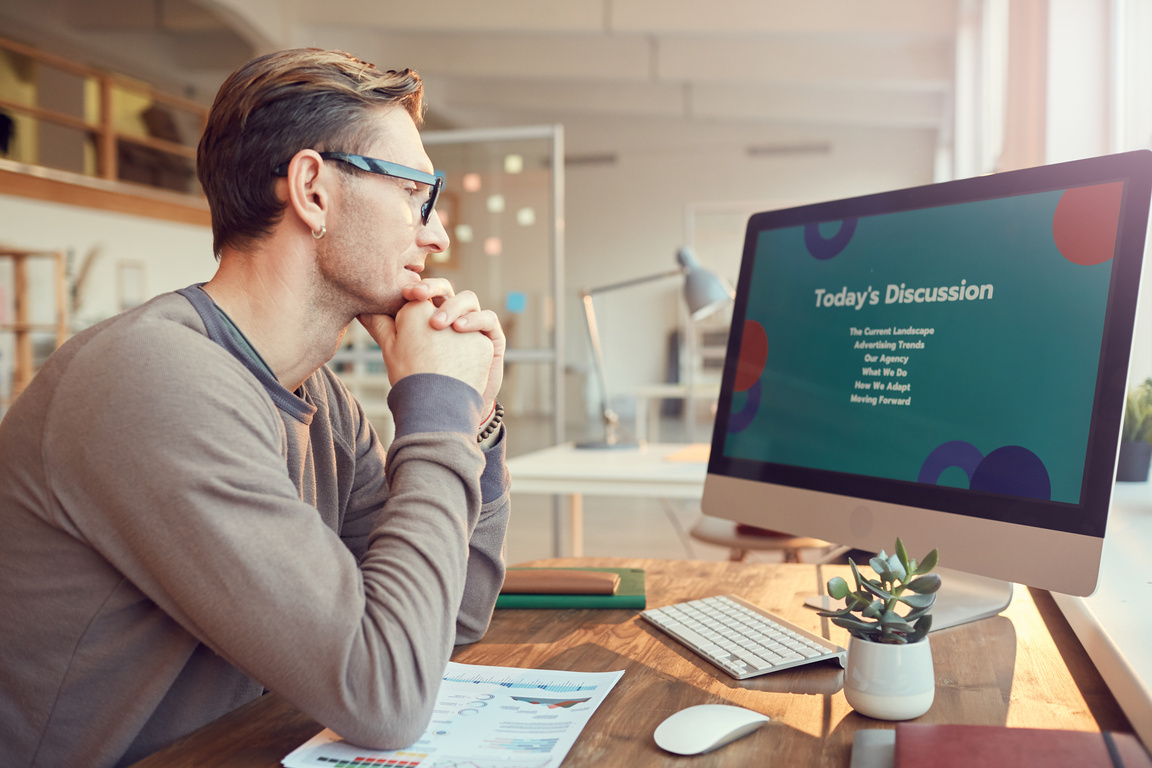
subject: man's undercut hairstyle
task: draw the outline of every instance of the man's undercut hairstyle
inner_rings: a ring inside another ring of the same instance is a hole
[[[273,168],[292,159],[300,150],[363,152],[360,143],[370,139],[368,117],[381,108],[402,106],[419,126],[422,122],[423,86],[418,74],[410,70],[385,72],[344,52],[309,48],[280,51],[256,58],[232,74],[222,85],[213,104],[197,151],[197,172],[210,208],[215,252],[218,258],[225,247],[247,250],[260,239],[268,236],[283,214],[285,205],[275,196]]]

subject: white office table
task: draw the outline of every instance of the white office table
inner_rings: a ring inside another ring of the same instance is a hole
[[[634,448],[580,449],[569,443],[508,459],[507,465],[512,478],[512,492],[568,496],[567,521],[571,539],[571,556],[583,556],[582,496],[586,494],[611,496],[644,497],[699,500],[702,496],[707,466],[706,461],[684,461],[668,460],[669,456],[690,449],[691,445],[647,443]],[[562,556],[560,538],[563,522],[559,517],[554,522],[553,556]]]

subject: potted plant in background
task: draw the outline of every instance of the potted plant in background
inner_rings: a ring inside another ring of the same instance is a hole
[[[1121,440],[1116,477],[1117,481],[1129,481],[1142,482],[1148,479],[1150,460],[1152,460],[1152,377],[1128,392],[1123,419]]]
[[[934,701],[935,679],[928,634],[932,619],[930,611],[941,583],[939,575],[930,573],[938,563],[938,550],[934,549],[919,562],[909,557],[902,542],[898,537],[894,554],[880,553],[868,562],[878,578],[864,578],[853,561],[849,560],[855,582],[854,590],[843,578],[835,577],[828,581],[828,592],[832,598],[846,601],[843,609],[819,613],[850,632],[844,688],[848,703],[859,713],[878,719],[903,721],[926,713]]]

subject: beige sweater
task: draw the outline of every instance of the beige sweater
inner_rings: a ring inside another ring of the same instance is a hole
[[[225,330],[222,316],[197,288],[159,298],[80,334],[56,352],[0,424],[0,766],[110,766],[128,764],[271,688],[349,740],[380,749],[405,746],[422,734],[453,644],[477,640],[485,631],[503,575],[502,548],[509,510],[502,441],[486,455],[476,445],[481,399],[469,386],[444,376],[412,376],[397,383],[389,398],[398,433],[387,453],[356,402],[327,367],[317,372],[295,393],[286,392]]]

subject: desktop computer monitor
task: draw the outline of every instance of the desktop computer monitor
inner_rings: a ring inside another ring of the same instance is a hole
[[[901,538],[914,558],[938,547],[942,567],[1080,596],[1094,591],[1115,470],[1152,184],[1152,152],[1138,151],[756,214],[748,224],[703,500],[708,515],[877,552]]]

